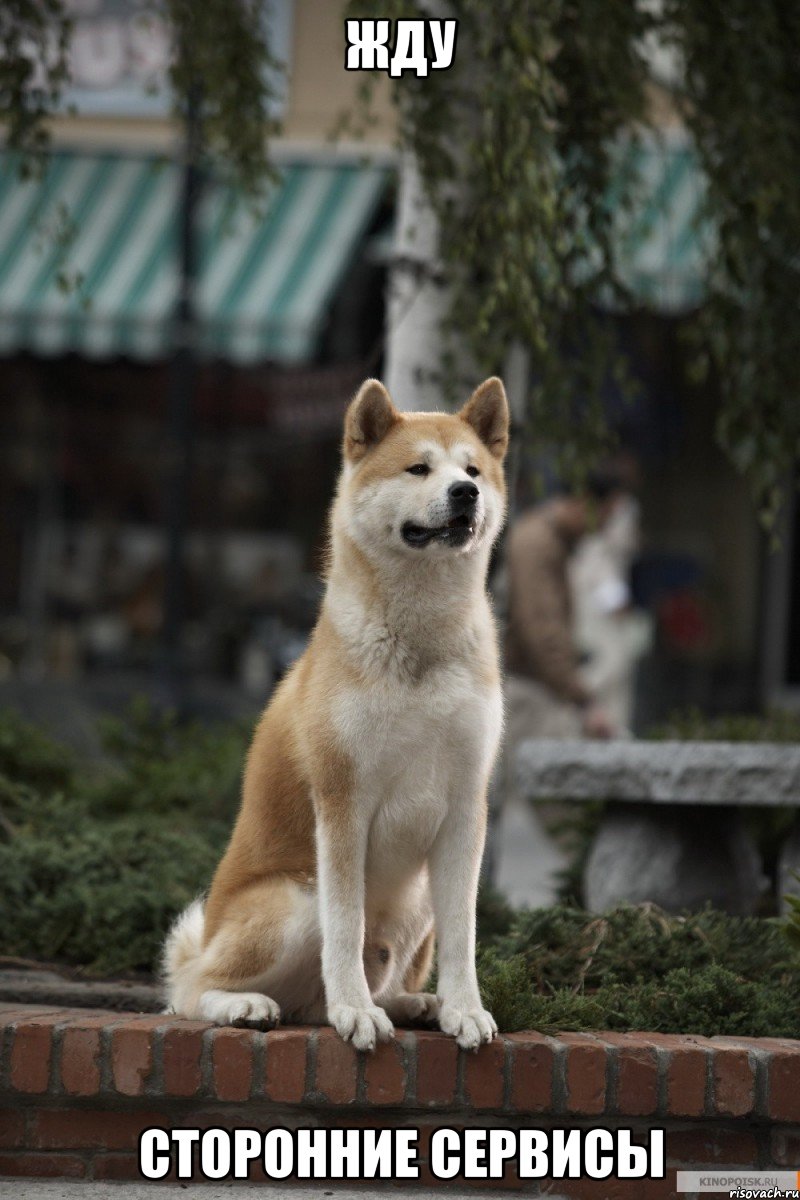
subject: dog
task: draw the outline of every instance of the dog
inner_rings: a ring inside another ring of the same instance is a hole
[[[342,470],[331,513],[326,588],[319,618],[306,650],[276,690],[255,731],[246,763],[239,817],[205,902],[195,901],[177,920],[167,937],[163,965],[169,1005],[178,1014],[222,1024],[270,1027],[283,1018],[331,1025],[360,1051],[392,1037],[394,1023],[435,1022],[463,1048],[474,1049],[497,1034],[496,1023],[481,1003],[475,967],[475,908],[486,821],[486,792],[501,733],[502,705],[497,638],[486,590],[489,554],[504,521],[506,504],[503,462],[508,445],[509,413],[503,383],[490,377],[457,414],[399,412],[379,380],[366,380],[345,415]],[[438,995],[425,991],[434,953],[434,929],[438,952]]]

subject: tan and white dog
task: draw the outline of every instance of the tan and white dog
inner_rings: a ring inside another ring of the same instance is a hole
[[[168,936],[163,960],[170,1004],[177,1013],[222,1024],[275,1024],[281,1016],[309,1022],[328,1021],[361,1051],[393,1035],[392,1021],[434,1020],[464,1048],[475,1048],[495,1035],[496,1023],[481,1003],[475,969],[475,903],[485,830],[486,791],[501,732],[502,703],[495,629],[486,592],[487,561],[506,512],[502,464],[508,444],[508,408],[502,383],[494,377],[480,386],[458,415],[398,412],[381,382],[365,381],[346,413],[341,477],[331,515],[327,586],[321,613],[307,650],[280,685],[258,724],[246,764],[241,812],[205,904],[198,900],[179,917]],[[433,959],[434,931],[438,945],[438,997],[423,992]]]

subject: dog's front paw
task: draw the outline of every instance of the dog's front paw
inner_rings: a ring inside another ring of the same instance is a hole
[[[441,1006],[439,1013],[439,1024],[442,1031],[455,1037],[459,1046],[467,1050],[476,1050],[482,1042],[490,1042],[497,1033],[497,1025],[490,1013],[480,1007],[462,1007],[444,1002]]]
[[[350,1041],[356,1049],[363,1051],[373,1051],[378,1041],[386,1042],[394,1036],[394,1029],[391,1021],[383,1009],[376,1006],[357,1007],[344,1004],[335,1004],[328,1007],[328,1018],[330,1023],[345,1041]]]

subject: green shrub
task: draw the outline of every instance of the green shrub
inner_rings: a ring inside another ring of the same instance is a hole
[[[637,1029],[704,1034],[800,1036],[800,959],[791,952],[783,924],[776,919],[736,918],[710,909],[682,917],[671,917],[652,906],[625,906],[600,916],[564,906],[517,913],[506,930],[484,941],[479,967],[482,992],[502,1029],[535,1028],[545,1032],[561,1029]]]
[[[47,823],[8,844],[0,844],[0,919],[3,923],[3,953],[38,957],[83,966],[89,974],[152,970],[157,963],[161,941],[171,919],[207,885],[227,838],[225,826],[217,824],[215,845],[212,831],[170,828],[163,822],[152,824],[139,818],[113,818],[101,823],[87,819],[87,810],[65,804],[59,814],[60,820]]]
[[[797,988],[788,994],[779,987],[743,979],[719,964],[707,966],[695,972],[683,967],[672,971],[658,981],[607,984],[590,993],[561,988],[546,996],[529,988],[524,960],[520,955],[508,960],[489,950],[480,958],[480,979],[482,995],[502,1030],[514,1030],[532,1028],[544,1033],[604,1029],[617,1031],[644,1030],[655,1032],[690,1033],[704,1035],[800,1037],[800,1021],[797,1015]]]
[[[34,786],[66,787],[72,779],[75,764],[71,752],[10,709],[0,709],[0,776]]]
[[[77,768],[66,751],[12,714],[0,713],[0,942],[0,952],[59,961],[84,968],[89,973],[151,971],[157,963],[161,942],[171,920],[193,897],[206,888],[226,844],[237,801],[238,784],[246,743],[246,731],[239,727],[179,726],[173,718],[160,716],[138,701],[125,719],[104,721],[102,731],[108,761]]]
[[[683,916],[669,916],[653,905],[627,905],[600,916],[564,906],[519,912],[508,932],[495,940],[495,944],[505,957],[524,956],[538,990],[568,987],[575,989],[595,989],[609,982],[637,983],[662,978],[677,968],[698,969],[719,963],[746,977],[757,979],[774,978],[784,970],[789,951],[781,922],[777,919],[734,917],[712,909]]]
[[[726,714],[710,717],[694,707],[685,710],[673,712],[663,724],[653,727],[645,736],[653,740],[751,742],[795,743],[800,742],[800,714],[786,710],[771,710],[763,714]]]
[[[154,970],[169,922],[191,899],[206,888],[226,843],[233,817],[247,734],[244,728],[181,726],[139,704],[123,719],[103,724],[107,762],[87,766],[10,713],[0,715],[0,953],[39,957],[78,966],[89,974]],[[518,913],[488,888],[479,897],[479,975],[483,996],[502,1029],[640,1029],[707,1034],[800,1036],[800,958],[787,935],[799,921],[731,917],[712,911],[672,918],[650,906],[624,907],[598,917],[571,905]]]
[[[242,724],[207,726],[196,722],[180,723],[173,714],[159,714],[144,700],[135,700],[124,718],[105,718],[100,724],[102,744],[111,762],[93,782],[88,795],[92,808],[97,813],[149,812],[170,814],[189,813],[198,818],[231,818],[236,811],[242,768],[250,731]]]

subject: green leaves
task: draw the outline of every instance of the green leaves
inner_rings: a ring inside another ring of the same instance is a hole
[[[71,963],[91,974],[155,970],[164,934],[174,916],[208,885],[229,834],[236,804],[236,781],[247,737],[244,728],[181,726],[140,702],[125,717],[103,724],[107,762],[91,765],[81,762],[11,714],[0,714],[0,952]],[[499,896],[484,888],[479,899],[479,975],[483,996],[503,1029],[644,1029],[709,1034],[799,1036],[800,1024],[800,900],[792,900],[789,920],[736,918],[711,910],[674,918],[650,906],[627,906],[599,916],[570,905],[515,913]]]
[[[271,54],[264,4],[259,0],[166,0],[166,7],[174,32],[176,51],[169,73],[177,112],[185,112],[193,90],[199,88],[204,143],[223,172],[227,172],[244,190],[257,195],[273,174],[269,158],[269,140],[278,129],[271,107],[283,67]]]
[[[690,371],[706,376],[719,393],[717,439],[749,484],[766,527],[773,526],[793,464],[800,458],[800,417],[795,364],[800,324],[800,137],[799,7],[794,0],[668,0],[658,7],[621,0],[452,0],[447,11],[460,20],[456,64],[448,72],[395,81],[402,141],[414,150],[442,229],[442,255],[451,289],[451,313],[444,332],[441,381],[459,391],[463,381],[447,377],[463,343],[484,372],[497,372],[515,339],[531,350],[533,374],[527,415],[528,441],[555,454],[560,471],[576,483],[610,439],[599,392],[620,361],[611,328],[597,310],[599,298],[623,311],[628,299],[619,277],[611,213],[630,204],[632,181],[615,173],[613,155],[619,135],[635,132],[647,118],[651,92],[645,48],[649,36],[676,52],[686,67],[685,90],[671,100],[683,109],[708,184],[706,217],[717,234],[706,303],[693,323],[695,355]],[[380,16],[427,16],[422,0],[397,0],[381,5]],[[376,5],[353,0],[352,15],[377,16]]]
[[[229,835],[238,799],[238,787],[248,732],[239,726],[213,728],[179,724],[171,717],[158,715],[142,700],[122,718],[104,721],[102,733],[107,759],[101,763],[77,763],[71,754],[9,712],[0,715],[0,953],[37,956],[81,966],[90,973],[155,970],[164,933],[173,917],[209,883]]]
[[[266,8],[261,0],[165,0],[164,8],[172,29],[175,52],[169,70],[174,109],[179,116],[186,114],[192,94],[199,96],[205,153],[210,154],[221,173],[230,175],[248,194],[258,195],[272,176],[268,145],[278,126],[272,110],[284,65],[271,54]],[[24,171],[31,172],[50,143],[45,120],[58,110],[65,85],[69,82],[69,44],[72,28],[62,0],[5,0],[0,7],[0,120],[3,124],[8,148],[21,152]]]
[[[501,370],[509,347],[516,339],[532,351],[533,378],[527,419],[529,439],[554,450],[568,476],[580,475],[610,441],[598,396],[617,356],[608,323],[593,308],[600,280],[617,290],[607,198],[612,176],[611,145],[618,133],[643,117],[645,69],[639,43],[653,20],[628,0],[600,6],[590,0],[498,0],[454,0],[449,11],[459,19],[459,48],[454,68],[421,81],[404,77],[395,82],[403,143],[414,151],[441,229],[441,251],[451,290],[451,313],[443,333],[442,385],[458,393],[463,382],[449,365],[462,363],[464,339],[471,357],[487,373]],[[425,17],[425,5],[402,0],[380,15]],[[589,244],[594,248],[594,265],[578,278],[575,248]],[[361,14],[375,6],[353,5]]]
[[[796,951],[800,952],[800,895],[787,894],[784,898],[789,910],[784,922],[784,931],[789,942]],[[800,872],[792,872],[794,878],[800,884]]]
[[[720,1035],[797,1037],[800,1030],[800,959],[791,951],[780,920],[759,918],[736,918],[711,910],[682,917],[670,917],[652,906],[625,906],[599,916],[566,905],[514,914],[492,934],[484,933],[478,963],[482,995],[503,1030],[533,1028],[545,1032],[587,1029],[630,1029]],[[800,946],[800,901],[794,940]]]
[[[7,148],[21,153],[24,173],[35,170],[37,160],[49,143],[44,121],[57,107],[63,87],[68,77],[67,52],[71,26],[60,0],[5,0],[0,7],[0,122],[3,126]]]

